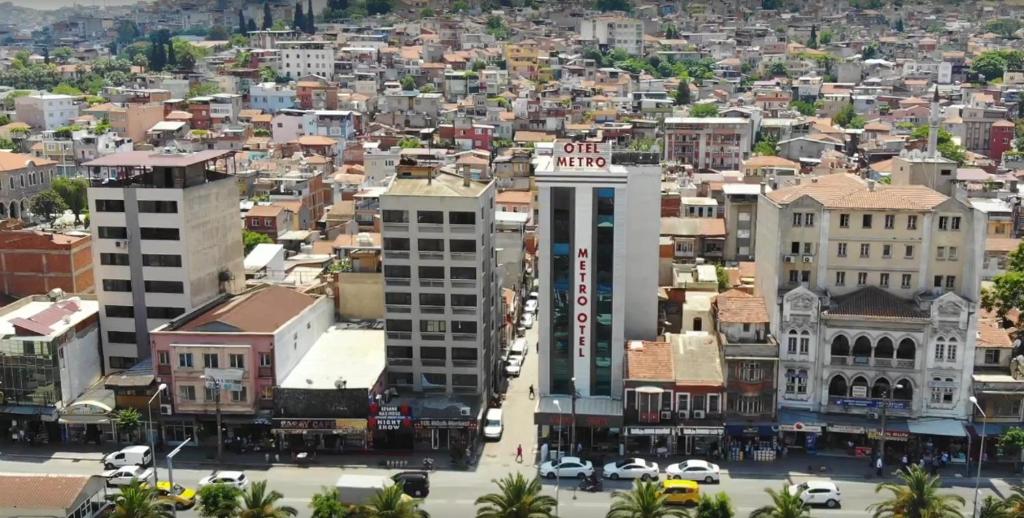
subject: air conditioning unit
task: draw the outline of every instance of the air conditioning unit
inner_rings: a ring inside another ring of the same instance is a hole
[[[871,419],[879,419],[880,416],[879,413],[875,412],[870,412],[866,415]]]
[[[694,410],[693,413],[693,418],[696,419],[703,419],[705,416],[705,412],[702,410]]]
[[[689,418],[689,411],[687,410],[683,410],[678,412],[678,415],[680,419],[684,419],[684,420]]]
[[[459,408],[460,416],[470,416],[470,411],[472,410],[468,407],[461,407]]]
[[[168,416],[173,415],[172,406],[173,405],[167,404],[161,404],[160,407],[160,414],[163,415]]]
[[[672,412],[670,411],[662,411],[661,414],[661,419],[664,420],[668,420],[672,418]]]
[[[802,259],[803,263],[811,263],[813,260],[813,256],[808,256],[810,255],[806,256],[802,256],[804,257]]]
[[[788,255],[784,257],[784,262],[788,263],[792,263],[796,262],[796,257],[791,255]]]

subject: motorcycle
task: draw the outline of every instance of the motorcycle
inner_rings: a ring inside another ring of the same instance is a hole
[[[594,477],[589,477],[582,480],[581,479],[578,489],[582,491],[589,492],[599,492],[603,490],[603,484],[600,478]]]

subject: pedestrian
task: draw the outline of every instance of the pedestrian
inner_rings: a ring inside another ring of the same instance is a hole
[[[901,457],[901,465],[904,472],[908,471],[909,458],[908,458],[907,454],[904,453]]]
[[[541,459],[541,462],[546,462],[549,458],[549,451],[550,447],[548,442],[544,442],[541,447],[540,455]]]
[[[583,450],[583,446],[581,442],[577,442],[576,452],[576,456],[581,458]]]
[[[881,477],[883,474],[883,462],[881,457],[880,456],[876,459],[875,464],[875,466],[876,476]]]
[[[515,458],[516,462],[521,463],[522,463],[523,459],[523,449],[521,444],[519,444],[516,449],[516,454]]]
[[[534,398],[535,400],[535,390],[533,384],[529,385],[529,399],[533,400]]]

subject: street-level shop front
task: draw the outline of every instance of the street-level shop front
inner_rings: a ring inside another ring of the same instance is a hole
[[[370,403],[367,422],[371,440],[371,446],[376,449],[417,450],[421,451],[438,450],[463,451],[474,446],[477,441],[484,407],[475,398],[454,396],[439,396],[435,397],[393,399],[387,402],[377,401]]]
[[[780,440],[780,427],[771,423],[757,423],[729,424],[725,425],[725,447],[724,454],[728,460],[738,461],[744,460],[770,461],[775,459],[779,450]]]
[[[318,450],[330,452],[365,451],[368,445],[367,420],[363,418],[320,418],[316,419],[296,418],[275,418],[274,423],[274,433],[278,442],[288,450],[301,451],[314,451]]]
[[[600,457],[625,454],[625,434],[622,401],[609,398],[577,398],[574,406],[570,396],[544,396],[539,398],[534,418],[534,424],[538,426],[539,444],[547,446],[551,456],[557,455],[559,445],[567,453],[575,448],[582,447]],[[571,447],[574,439],[577,445]],[[575,407],[575,420],[573,412]]]
[[[677,447],[676,452],[681,454],[711,457],[717,457],[722,452],[725,426],[703,425],[681,425],[676,428],[676,439]]]

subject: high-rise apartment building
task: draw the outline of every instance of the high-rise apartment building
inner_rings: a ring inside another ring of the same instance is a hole
[[[664,145],[666,161],[690,164],[697,170],[713,169],[718,170],[739,170],[744,160],[750,157],[751,149],[751,120],[740,117],[667,117],[665,121],[665,138]]]
[[[652,340],[657,332],[658,225],[660,206],[660,166],[626,166],[613,164],[609,143],[556,141],[553,156],[540,156],[536,160],[536,180],[539,191],[539,356],[539,390],[541,399],[535,419],[538,425],[555,425],[560,411],[570,413],[568,394],[579,392],[576,409],[584,426],[614,426],[622,420],[623,365],[626,340]]]
[[[96,292],[101,308],[100,314],[106,369],[121,369],[148,355],[150,348],[149,331],[213,299],[220,293],[237,292],[244,280],[242,247],[237,185],[233,177],[214,169],[218,161],[232,152],[212,150],[192,153],[137,151],[109,155],[87,163],[91,185],[88,191]]]
[[[380,197],[384,260],[387,374],[385,384],[402,392],[484,395],[489,394],[498,378],[499,359],[498,318],[502,315],[494,235],[495,187],[493,181],[477,181],[441,172],[428,178],[395,178]]]

